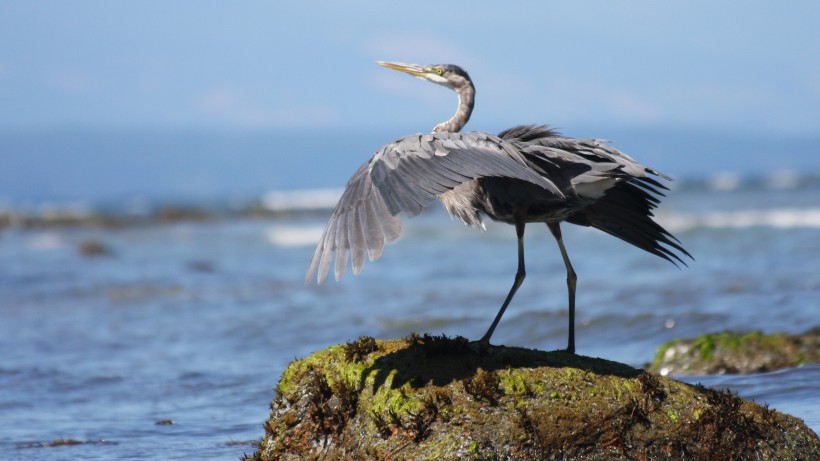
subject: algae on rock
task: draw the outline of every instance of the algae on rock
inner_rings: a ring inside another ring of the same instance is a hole
[[[764,334],[758,331],[736,333],[727,331],[706,334],[690,339],[677,339],[666,343],[659,348],[650,369],[664,375],[677,375],[731,373],[749,373],[770,371],[785,368],[800,366],[809,363],[820,363],[820,327],[816,327],[804,333],[792,335],[784,333]]]
[[[798,419],[741,399],[729,393],[689,385],[614,362],[560,352],[548,352],[508,347],[473,348],[465,339],[414,335],[404,340],[376,341],[370,338],[328,348],[291,364],[281,378],[264,435],[250,460],[341,459],[487,460],[496,459],[706,459],[820,459],[820,439]]]

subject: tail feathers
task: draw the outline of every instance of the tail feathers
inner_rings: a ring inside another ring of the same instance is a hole
[[[628,181],[619,183],[593,204],[572,216],[567,221],[576,225],[591,226],[623,240],[643,250],[667,260],[676,265],[681,264],[688,266],[682,257],[694,258],[681,246],[679,241],[660,225],[654,221],[652,211],[659,200],[644,189]]]

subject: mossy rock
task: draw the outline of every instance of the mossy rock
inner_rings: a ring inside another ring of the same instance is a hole
[[[405,340],[376,341],[370,338],[332,347],[290,364],[282,376],[262,440],[249,460],[347,460],[392,459],[401,460],[690,459],[759,459],[763,460],[820,459],[820,439],[801,420],[742,399],[732,394],[683,383],[619,363],[560,352],[549,352],[508,347],[477,348],[462,339],[414,335]]]
[[[677,339],[666,343],[659,348],[650,370],[666,375],[685,375],[735,373],[755,373],[800,366],[810,363],[820,363],[820,326],[804,333],[795,335],[780,333],[766,335],[758,331],[740,333],[727,331],[707,334],[692,339]]]

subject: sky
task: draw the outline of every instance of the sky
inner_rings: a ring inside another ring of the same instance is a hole
[[[561,126],[668,126],[815,135],[820,127],[820,1],[710,1],[666,2],[649,1],[391,2],[380,0],[336,2],[298,1],[155,1],[123,2],[106,0],[62,1],[0,0],[0,132],[60,129],[319,130],[331,131],[374,130],[426,131],[452,114],[456,98],[448,90],[375,65],[374,60],[459,64],[468,71],[477,85],[477,107],[469,128],[496,131],[517,123],[549,123]]]
[[[676,177],[734,173],[764,175],[783,170],[820,173],[820,1],[719,1],[473,1],[469,2],[357,0],[341,2],[295,1],[222,1],[0,0],[0,205],[56,200],[94,201],[136,196],[183,197],[253,196],[271,189],[342,187],[350,173],[384,143],[410,133],[425,132],[454,113],[457,97],[449,90],[376,65],[376,60],[460,65],[469,72],[477,88],[476,108],[466,130],[497,132],[520,123],[550,124],[570,136],[603,138],[649,165]]]

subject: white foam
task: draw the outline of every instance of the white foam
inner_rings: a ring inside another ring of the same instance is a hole
[[[792,189],[798,186],[800,182],[800,176],[796,171],[790,170],[778,170],[771,173],[766,179],[765,183],[767,187],[774,189]]]
[[[813,208],[785,208],[749,210],[716,211],[700,213],[668,213],[658,217],[662,225],[672,232],[677,232],[700,228],[743,228],[758,227],[789,228],[820,228],[820,207]]]
[[[737,189],[740,185],[742,180],[740,174],[729,172],[717,174],[709,178],[709,185],[711,189],[721,191],[727,191]]]
[[[313,246],[317,244],[324,230],[324,226],[285,226],[277,225],[269,228],[266,233],[266,240],[272,245],[284,247]]]
[[[25,245],[29,248],[35,250],[49,250],[61,248],[67,245],[64,240],[58,233],[50,232],[42,232],[34,235],[27,239]]]
[[[264,194],[261,199],[263,206],[273,211],[310,210],[326,209],[333,208],[339,199],[342,193],[342,189],[309,189],[307,190],[281,191],[271,191]]]
[[[59,219],[63,218],[84,219],[90,217],[93,213],[93,209],[90,204],[83,202],[73,202],[61,203],[43,202],[38,205],[38,214],[45,219]]]

